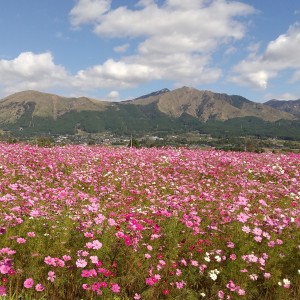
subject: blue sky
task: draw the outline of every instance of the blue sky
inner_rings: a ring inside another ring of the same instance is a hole
[[[87,96],[102,100],[115,101],[130,99],[164,88],[174,89],[185,85],[197,88],[230,94],[239,94],[253,101],[264,102],[270,99],[300,99],[300,2],[296,0],[246,0],[236,1],[214,0],[126,0],[10,0],[0,3],[0,98],[15,92],[30,89],[59,94],[65,96]]]

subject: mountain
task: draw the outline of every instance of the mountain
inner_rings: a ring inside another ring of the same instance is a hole
[[[84,110],[93,111],[104,111],[109,104],[108,102],[102,102],[85,97],[75,98],[70,98],[62,97],[52,94],[38,92],[29,90],[13,94],[5,98],[0,101],[0,123],[14,123],[27,112],[28,114],[29,110],[32,117],[46,117],[52,118],[55,120],[60,116],[70,111],[80,111]]]
[[[231,96],[224,94],[214,93],[210,91],[200,91],[196,89],[187,87],[184,87],[173,91],[160,94],[155,97],[151,96],[152,101],[157,101],[157,106],[160,111],[172,117],[178,118],[185,113],[200,120],[200,121],[205,122],[211,119],[223,121],[236,118],[246,117],[250,116],[273,122],[282,119],[288,119],[290,120],[295,118],[294,116],[288,113],[276,110],[262,104],[252,102],[240,96]]]
[[[111,132],[119,135],[140,134],[159,134],[163,135],[177,133],[183,133],[194,130],[204,133],[223,135],[246,135],[285,136],[288,129],[288,138],[300,137],[300,133],[298,121],[294,114],[273,108],[269,105],[255,103],[240,96],[215,93],[208,91],[202,91],[187,87],[183,87],[172,91],[165,89],[142,96],[135,99],[121,102],[106,102],[85,97],[73,98],[61,97],[57,95],[32,91],[19,92],[0,100],[0,129],[19,135],[64,134],[74,134],[79,130],[91,133],[104,132]]]
[[[151,97],[160,95],[171,91],[167,88],[163,88],[165,89],[162,89],[158,91],[153,92],[149,94],[144,95],[134,99],[135,100],[143,99]]]
[[[279,110],[295,115],[299,117],[300,117],[300,99],[296,100],[278,100],[274,99],[263,103],[266,105],[276,109]]]

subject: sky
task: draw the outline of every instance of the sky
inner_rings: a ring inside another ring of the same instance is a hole
[[[264,102],[271,99],[300,99],[300,0],[242,0],[238,1],[220,0],[29,0],[1,0],[0,5],[0,98],[25,90],[36,90],[66,96],[86,96],[101,100],[116,101],[131,99],[165,88],[172,90],[184,86],[221,93],[240,95],[255,102]]]

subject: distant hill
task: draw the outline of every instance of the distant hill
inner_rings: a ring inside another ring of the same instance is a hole
[[[282,119],[294,119],[294,116],[290,114],[276,110],[265,105],[252,102],[240,96],[231,96],[224,94],[214,93],[210,91],[200,91],[196,89],[187,87],[181,88],[170,92],[161,94],[157,96],[157,106],[160,111],[168,115],[176,118],[185,113],[202,121],[205,122],[212,119],[224,121],[230,119],[250,116],[260,118],[266,121],[271,121],[273,122]]]
[[[300,116],[300,99],[296,100],[278,100],[274,99],[264,103],[266,105],[276,109],[298,116]]]
[[[167,88],[163,88],[165,89],[162,89],[158,91],[153,92],[149,94],[145,95],[139,97],[134,99],[135,100],[143,99],[155,96],[158,96],[165,93],[169,92],[171,91]]]
[[[131,100],[120,102],[108,102],[92,99],[87,97],[71,98],[35,91],[27,91],[16,93],[0,100],[0,129],[19,135],[64,134],[74,134],[79,130],[92,133],[101,132],[111,132],[118,135],[139,134],[162,134],[182,133],[197,129],[199,132],[221,135],[238,135],[286,136],[290,138],[300,138],[299,121],[296,114],[274,108],[270,105],[255,103],[240,96],[215,93],[208,91],[202,91],[187,87],[183,87],[172,91],[164,89]]]

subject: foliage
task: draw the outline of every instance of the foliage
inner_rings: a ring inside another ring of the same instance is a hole
[[[25,113],[14,123],[0,124],[0,129],[9,130],[14,136],[35,136],[61,134],[76,134],[77,130],[82,130],[89,133],[106,132],[110,132],[118,136],[127,135],[163,135],[185,133],[196,130],[202,133],[208,133],[218,137],[254,136],[259,137],[275,137],[288,140],[300,140],[300,121],[296,120],[292,121],[282,120],[275,122],[268,122],[255,117],[248,117],[231,119],[226,121],[219,121],[212,118],[205,123],[201,122],[196,118],[184,113],[178,118],[168,116],[158,110],[156,102],[151,103],[147,105],[140,105],[119,103],[115,106],[109,107],[104,111],[72,111],[57,117],[57,119],[36,117],[32,115],[34,108],[34,103],[29,102],[25,107]],[[230,99],[232,105],[239,107],[247,100],[238,96],[232,96]]]

